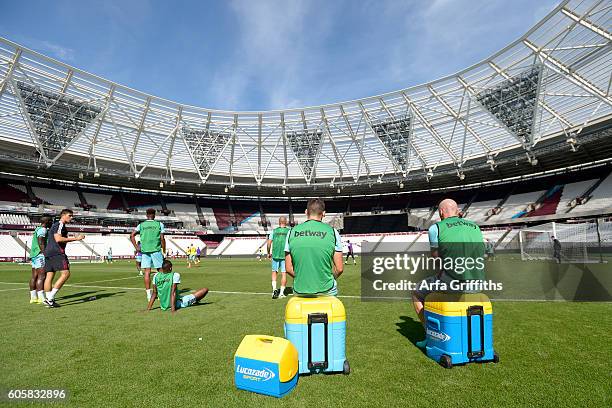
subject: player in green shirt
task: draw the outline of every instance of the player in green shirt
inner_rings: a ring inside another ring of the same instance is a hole
[[[150,300],[152,291],[150,287],[150,277],[151,267],[155,268],[159,271],[162,266],[166,249],[166,243],[164,235],[165,230],[163,224],[155,219],[155,209],[149,208],[146,212],[147,219],[139,224],[131,234],[131,241],[135,249],[138,250],[138,246],[135,235],[140,234],[141,267],[144,272],[144,280],[147,297],[147,300]]]
[[[208,288],[202,288],[191,294],[180,296],[178,294],[178,286],[181,282],[180,278],[180,274],[172,271],[172,265],[171,261],[167,259],[163,261],[161,271],[155,274],[153,280],[153,292],[148,304],[147,310],[151,310],[156,299],[159,298],[160,304],[160,308],[165,311],[170,309],[173,312],[180,308],[186,308],[198,302],[206,296],[208,292]]]
[[[445,199],[440,202],[438,209],[441,221],[431,226],[428,232],[432,257],[441,257],[443,266],[450,260],[454,268],[445,267],[437,274],[422,281],[412,295],[413,306],[420,320],[424,325],[424,306],[425,298],[432,291],[419,286],[425,283],[430,286],[437,282],[443,282],[450,286],[451,281],[476,281],[484,279],[484,269],[478,261],[484,262],[484,243],[482,233],[479,227],[476,223],[460,217],[459,209],[457,203],[451,199]],[[419,347],[423,349],[426,345],[426,340],[415,343]],[[470,267],[463,267],[458,265],[467,265],[466,260],[471,258]],[[457,261],[461,259],[461,264]]]
[[[308,200],[306,212],[307,221],[292,228],[288,233],[285,248],[286,272],[294,278],[294,292],[298,295],[337,295],[337,287],[336,280],[343,272],[342,245],[340,237],[337,231],[329,225],[321,222],[325,215],[325,203],[321,198]]]
[[[279,218],[279,227],[278,227],[271,231],[267,240],[267,250],[268,258],[272,260],[272,276],[271,274],[273,294],[272,299],[287,297],[285,295],[285,291],[287,280],[286,276],[285,253],[284,249],[289,228],[287,226],[287,219],[284,215]],[[281,284],[279,291],[276,286],[277,282],[277,273],[280,269],[281,273]]]
[[[44,216],[40,218],[40,225],[35,228],[32,238],[30,249],[30,256],[32,271],[31,278],[29,282],[30,293],[31,295],[30,303],[35,303],[42,304],[45,298],[44,291],[44,283],[46,275],[44,271],[45,259],[44,253],[43,253],[46,243],[48,231],[52,223],[50,217]]]

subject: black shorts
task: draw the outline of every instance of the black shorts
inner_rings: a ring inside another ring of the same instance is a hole
[[[67,256],[64,254],[55,255],[50,257],[45,257],[45,269],[44,269],[46,273],[51,272],[56,272],[65,270],[69,270],[69,262]]]

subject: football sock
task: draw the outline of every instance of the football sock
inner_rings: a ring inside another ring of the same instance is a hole
[[[280,288],[280,295],[284,295],[285,288],[286,287],[281,285]]]
[[[37,297],[37,292],[36,290],[32,290],[30,291],[31,299],[36,299]]]
[[[272,287],[274,292],[275,291],[277,287],[277,283],[274,279],[272,282]]]
[[[53,288],[50,293],[49,291],[47,294],[47,299],[49,300],[53,300],[55,296],[59,289],[55,288]]]
[[[44,290],[42,291],[38,291],[38,299],[42,300],[40,301],[44,300],[45,297]]]
[[[146,289],[147,300],[150,300],[152,296],[152,289]]]

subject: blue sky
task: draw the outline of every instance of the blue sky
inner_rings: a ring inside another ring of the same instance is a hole
[[[455,72],[484,58],[519,37],[553,8],[557,2],[553,0],[330,0],[289,0],[163,1],[159,0],[53,1],[32,0],[20,2],[2,0],[0,16],[0,35],[11,40],[95,74],[151,94],[189,104],[218,109],[258,110],[315,105],[353,99],[415,85]]]

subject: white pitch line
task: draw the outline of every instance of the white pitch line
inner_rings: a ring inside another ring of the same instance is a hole
[[[131,276],[129,277],[120,278],[110,279],[105,280],[91,281],[83,282],[84,284],[97,283],[109,282],[114,281],[130,279],[139,278],[143,278],[139,276]]]
[[[64,287],[83,288],[116,289],[125,290],[144,290],[144,288],[124,287],[92,285],[70,284],[65,284]],[[548,300],[544,299],[497,299],[491,298],[490,300],[494,302],[572,302],[571,300],[557,299],[552,299]],[[364,297],[357,295],[339,295],[338,298],[360,299],[385,300],[395,299],[396,300],[409,300],[408,298],[398,297]],[[267,292],[251,292],[229,291],[220,291],[210,290],[208,293],[245,295],[263,295],[270,296],[271,294]],[[23,283],[11,282],[0,282],[2,284],[23,285]],[[0,292],[14,290],[22,290],[28,287],[23,287],[21,288],[0,290]],[[597,301],[597,303],[612,303],[605,301]]]
[[[11,291],[19,290],[23,290],[28,289],[28,287],[24,287],[26,286],[18,288],[6,289],[0,290],[0,292]]]

